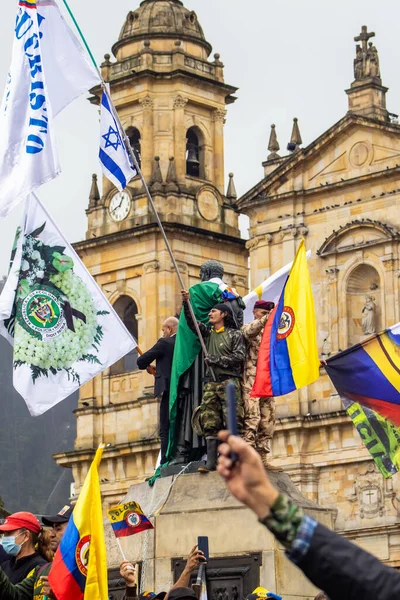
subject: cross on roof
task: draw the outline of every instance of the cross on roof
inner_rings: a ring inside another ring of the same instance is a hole
[[[358,42],[361,41],[362,43],[362,48],[363,52],[367,52],[367,43],[369,39],[375,36],[375,32],[368,33],[368,29],[367,26],[362,26],[362,29],[360,35],[354,38],[354,41]]]

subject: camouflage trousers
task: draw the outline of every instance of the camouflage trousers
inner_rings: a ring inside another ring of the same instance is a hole
[[[204,437],[217,435],[220,430],[226,428],[227,421],[226,416],[226,396],[225,387],[228,380],[223,382],[209,382],[205,384],[203,394],[201,405],[198,409],[198,423]],[[237,421],[239,435],[243,430],[245,412],[244,403],[242,397],[240,380],[236,378],[229,380],[234,382],[236,395],[237,407]]]
[[[275,429],[275,402],[274,398],[251,398],[249,392],[244,399],[246,412],[244,426],[244,439],[262,455],[264,455],[271,452],[270,441],[272,439]]]

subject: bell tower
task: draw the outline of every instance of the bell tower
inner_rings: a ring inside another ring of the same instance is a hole
[[[238,227],[238,212],[234,205],[235,197],[230,191],[225,196],[224,153],[224,126],[228,105],[234,102],[236,89],[224,83],[224,66],[218,53],[210,60],[211,46],[205,37],[195,12],[186,9],[180,0],[143,0],[137,9],[127,15],[118,39],[112,49],[113,59],[107,53],[101,66],[104,80],[110,84],[111,94],[165,228],[186,287],[198,282],[200,265],[209,258],[219,260],[225,267],[225,280],[243,294],[247,291],[247,252]],[[90,271],[143,350],[150,348],[158,339],[163,319],[180,311],[180,291],[178,281],[139,177],[134,178],[122,193],[103,177],[101,194],[94,175],[87,209],[88,225],[86,240],[74,245]],[[153,376],[136,370],[136,356],[134,352],[81,388],[79,407],[77,411],[78,432],[74,451],[55,457],[59,464],[72,468],[78,491],[95,448],[101,440],[111,445],[104,452],[102,493],[108,504],[119,500],[131,484],[152,473],[158,456],[158,402],[152,396]],[[100,89],[94,89],[91,102],[96,105],[100,102]]]

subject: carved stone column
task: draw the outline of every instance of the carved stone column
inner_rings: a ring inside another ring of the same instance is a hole
[[[141,279],[141,291],[142,311],[146,323],[146,327],[143,333],[141,344],[143,350],[150,348],[155,342],[158,337],[159,329],[159,318],[157,310],[159,303],[158,297],[159,289],[158,273],[160,266],[158,260],[153,260],[143,264],[143,273]]]
[[[326,290],[325,294],[327,298],[327,334],[323,342],[322,348],[321,350],[323,355],[335,354],[339,348],[339,306],[338,283],[338,277],[339,269],[333,266],[326,269],[327,279]]]
[[[381,308],[382,312],[381,317],[382,328],[393,325],[398,322],[398,312],[396,288],[396,260],[394,259],[392,254],[380,258],[385,271],[384,278],[384,304]]]
[[[225,185],[224,178],[224,133],[223,129],[227,110],[218,109],[213,112],[214,130],[214,184],[222,195],[224,192]]]
[[[152,98],[148,95],[138,101],[142,105],[143,115],[143,127],[141,145],[141,169],[145,179],[149,181],[152,173],[154,154],[154,128],[153,113],[154,103]]]
[[[188,100],[179,94],[175,97],[173,106],[174,110],[174,153],[177,177],[178,181],[184,180],[186,173],[186,143],[185,120],[185,107],[188,102]]]

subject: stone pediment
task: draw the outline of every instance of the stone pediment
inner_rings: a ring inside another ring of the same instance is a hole
[[[400,164],[400,138],[392,139],[379,132],[375,141],[366,128],[357,130],[348,138],[339,141],[326,149],[325,153],[321,154],[305,172],[305,187],[315,187],[355,178],[363,175],[380,171],[384,168],[392,168]]]
[[[345,185],[359,178],[393,169],[400,169],[400,125],[388,123],[383,124],[372,119],[352,114],[348,114],[308,146],[295,152],[284,160],[258,184],[238,200],[237,204],[240,210],[254,202],[261,202],[274,197],[295,192],[315,190],[319,192],[323,189],[327,191],[334,185]]]
[[[374,221],[369,219],[363,219],[351,221],[337,231],[333,231],[331,235],[328,237],[317,251],[317,256],[324,257],[334,254],[348,252],[352,252],[357,249],[368,247],[394,240],[400,240],[400,232],[394,228],[378,221]]]

